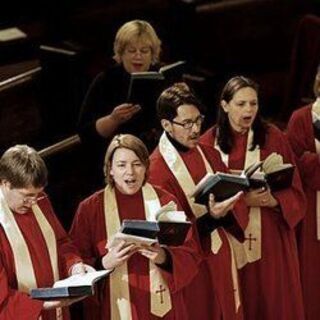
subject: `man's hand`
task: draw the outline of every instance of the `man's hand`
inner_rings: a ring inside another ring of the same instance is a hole
[[[75,264],[71,267],[70,275],[82,274],[82,275],[89,272],[93,272],[96,271],[92,266],[82,263],[84,262],[80,262]]]
[[[221,202],[216,202],[213,194],[211,194],[210,193],[208,206],[210,215],[215,218],[218,219],[225,216],[230,210],[232,210],[237,201],[238,201],[243,194],[242,190],[235,195]]]

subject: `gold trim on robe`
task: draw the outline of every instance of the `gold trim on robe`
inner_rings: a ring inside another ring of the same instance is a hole
[[[18,290],[29,294],[29,289],[37,288],[37,283],[29,250],[19,227],[14,217],[14,213],[10,209],[4,197],[2,190],[0,188],[0,223],[2,226],[8,240],[13,253],[16,273],[18,286]],[[43,236],[45,240],[49,255],[54,278],[54,281],[59,280],[58,260],[57,253],[57,244],[55,234],[50,224],[41,210],[39,206],[36,203],[32,208],[33,213],[41,230]],[[56,308],[56,320],[62,320],[63,318],[62,312],[61,308]]]
[[[127,261],[116,268],[110,276],[110,289],[111,319],[113,320],[132,320],[130,297],[128,269]],[[159,317],[165,316],[172,308],[171,298],[169,289],[161,274],[161,272],[155,264],[149,261],[150,291],[150,312]],[[106,229],[108,238],[112,237],[119,231],[121,223],[114,188],[107,186],[104,193],[104,204]],[[146,220],[154,220],[154,213],[159,210],[161,206],[157,193],[151,185],[147,183],[142,188],[142,192],[144,204]]]
[[[179,153],[169,140],[165,132],[161,136],[159,143],[159,151],[170,170],[178,182],[185,195],[191,209],[195,217],[198,218],[207,212],[206,206],[197,204],[194,201],[190,196],[193,192],[196,186],[191,175]],[[238,279],[237,274],[234,270],[235,262],[233,254],[231,263],[233,284],[234,288],[235,304],[236,312],[240,306],[240,300]],[[211,250],[213,254],[217,254],[222,246],[222,240],[217,229],[211,232]],[[201,156],[207,173],[214,173],[200,146],[196,147]],[[228,233],[223,230],[220,231],[223,232],[229,237]],[[232,252],[232,246],[228,243],[228,244]]]
[[[239,242],[236,238],[229,234],[229,236],[235,255],[237,268],[240,269],[246,265],[247,263],[251,263],[260,259],[261,259],[261,212],[260,207],[251,207],[249,213],[249,220],[248,225],[245,231],[245,240],[243,243]],[[247,168],[251,165],[259,161],[260,161],[260,149],[258,145],[254,150],[250,150],[251,145],[253,140],[253,131],[249,130],[246,150],[245,168]],[[214,147],[217,151],[218,150],[224,163],[231,169],[233,169],[229,167],[229,156],[222,151],[219,146],[216,137]]]

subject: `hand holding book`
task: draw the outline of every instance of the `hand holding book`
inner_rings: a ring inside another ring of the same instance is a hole
[[[279,153],[273,152],[262,162],[261,167],[262,168],[261,172],[255,172],[249,177],[250,187],[252,189],[270,188],[272,192],[281,190],[287,188],[291,186],[294,172],[294,166],[289,163],[284,163],[283,157]]]
[[[81,299],[86,296],[94,294],[94,287],[95,283],[101,279],[105,278],[112,270],[103,270],[99,271],[89,272],[85,274],[79,274],[73,275],[65,279],[55,282],[52,288],[38,288],[30,290],[30,295],[33,299],[50,300],[55,300],[54,303],[47,303],[47,307],[49,308],[53,305],[61,305],[75,302],[77,299]],[[65,298],[69,300],[64,302],[60,301],[60,300]]]
[[[159,212],[154,212],[153,217],[153,221],[128,219],[122,221],[122,225],[118,233],[109,241],[107,246],[109,249],[117,245],[120,241],[124,241],[128,244],[133,244],[137,247],[150,246],[156,243],[175,246],[183,244],[184,241],[191,224],[187,219],[183,211],[177,211],[176,206],[174,202],[169,202],[168,204],[160,208]]]

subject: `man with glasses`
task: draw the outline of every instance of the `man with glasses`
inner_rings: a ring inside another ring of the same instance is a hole
[[[202,206],[195,204],[193,199],[189,196],[193,191],[197,183],[209,172],[227,171],[219,155],[215,150],[199,145],[199,138],[204,117],[200,112],[201,104],[191,92],[187,85],[183,83],[178,83],[162,92],[157,102],[157,113],[164,131],[161,137],[157,148],[150,157],[151,162],[149,180],[170,192],[178,198],[190,220],[194,222],[196,236],[199,240],[199,248],[203,253],[204,259],[198,275],[184,292],[185,301],[188,306],[190,319],[242,319],[242,311],[240,301],[240,296],[235,263],[229,243],[229,231],[241,239],[243,230],[247,222],[247,210],[240,193],[222,202],[215,202],[214,195],[210,195],[208,206]]]
[[[43,191],[47,183],[47,169],[44,162],[35,150],[25,145],[17,145],[5,151],[0,160],[0,319],[7,320],[15,318],[21,320],[63,320],[70,319],[67,310],[63,308],[78,300],[72,299],[66,299],[62,301],[48,301],[32,300],[28,295],[30,288],[43,287],[51,287],[59,278],[78,273],[85,273],[86,268],[66,233],[55,216],[53,209],[48,198]]]

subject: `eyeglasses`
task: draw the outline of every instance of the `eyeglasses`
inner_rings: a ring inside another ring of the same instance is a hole
[[[15,190],[21,199],[24,204],[34,205],[35,204],[40,200],[44,198],[45,198],[45,196],[41,196],[40,198],[39,194],[31,196],[32,195],[27,195],[22,192],[18,190]]]
[[[204,115],[200,115],[194,120],[189,120],[189,119],[184,121],[183,123],[177,122],[173,120],[171,122],[174,124],[181,126],[185,129],[187,130],[192,128],[195,123],[198,127],[201,126],[204,121],[205,117]]]

